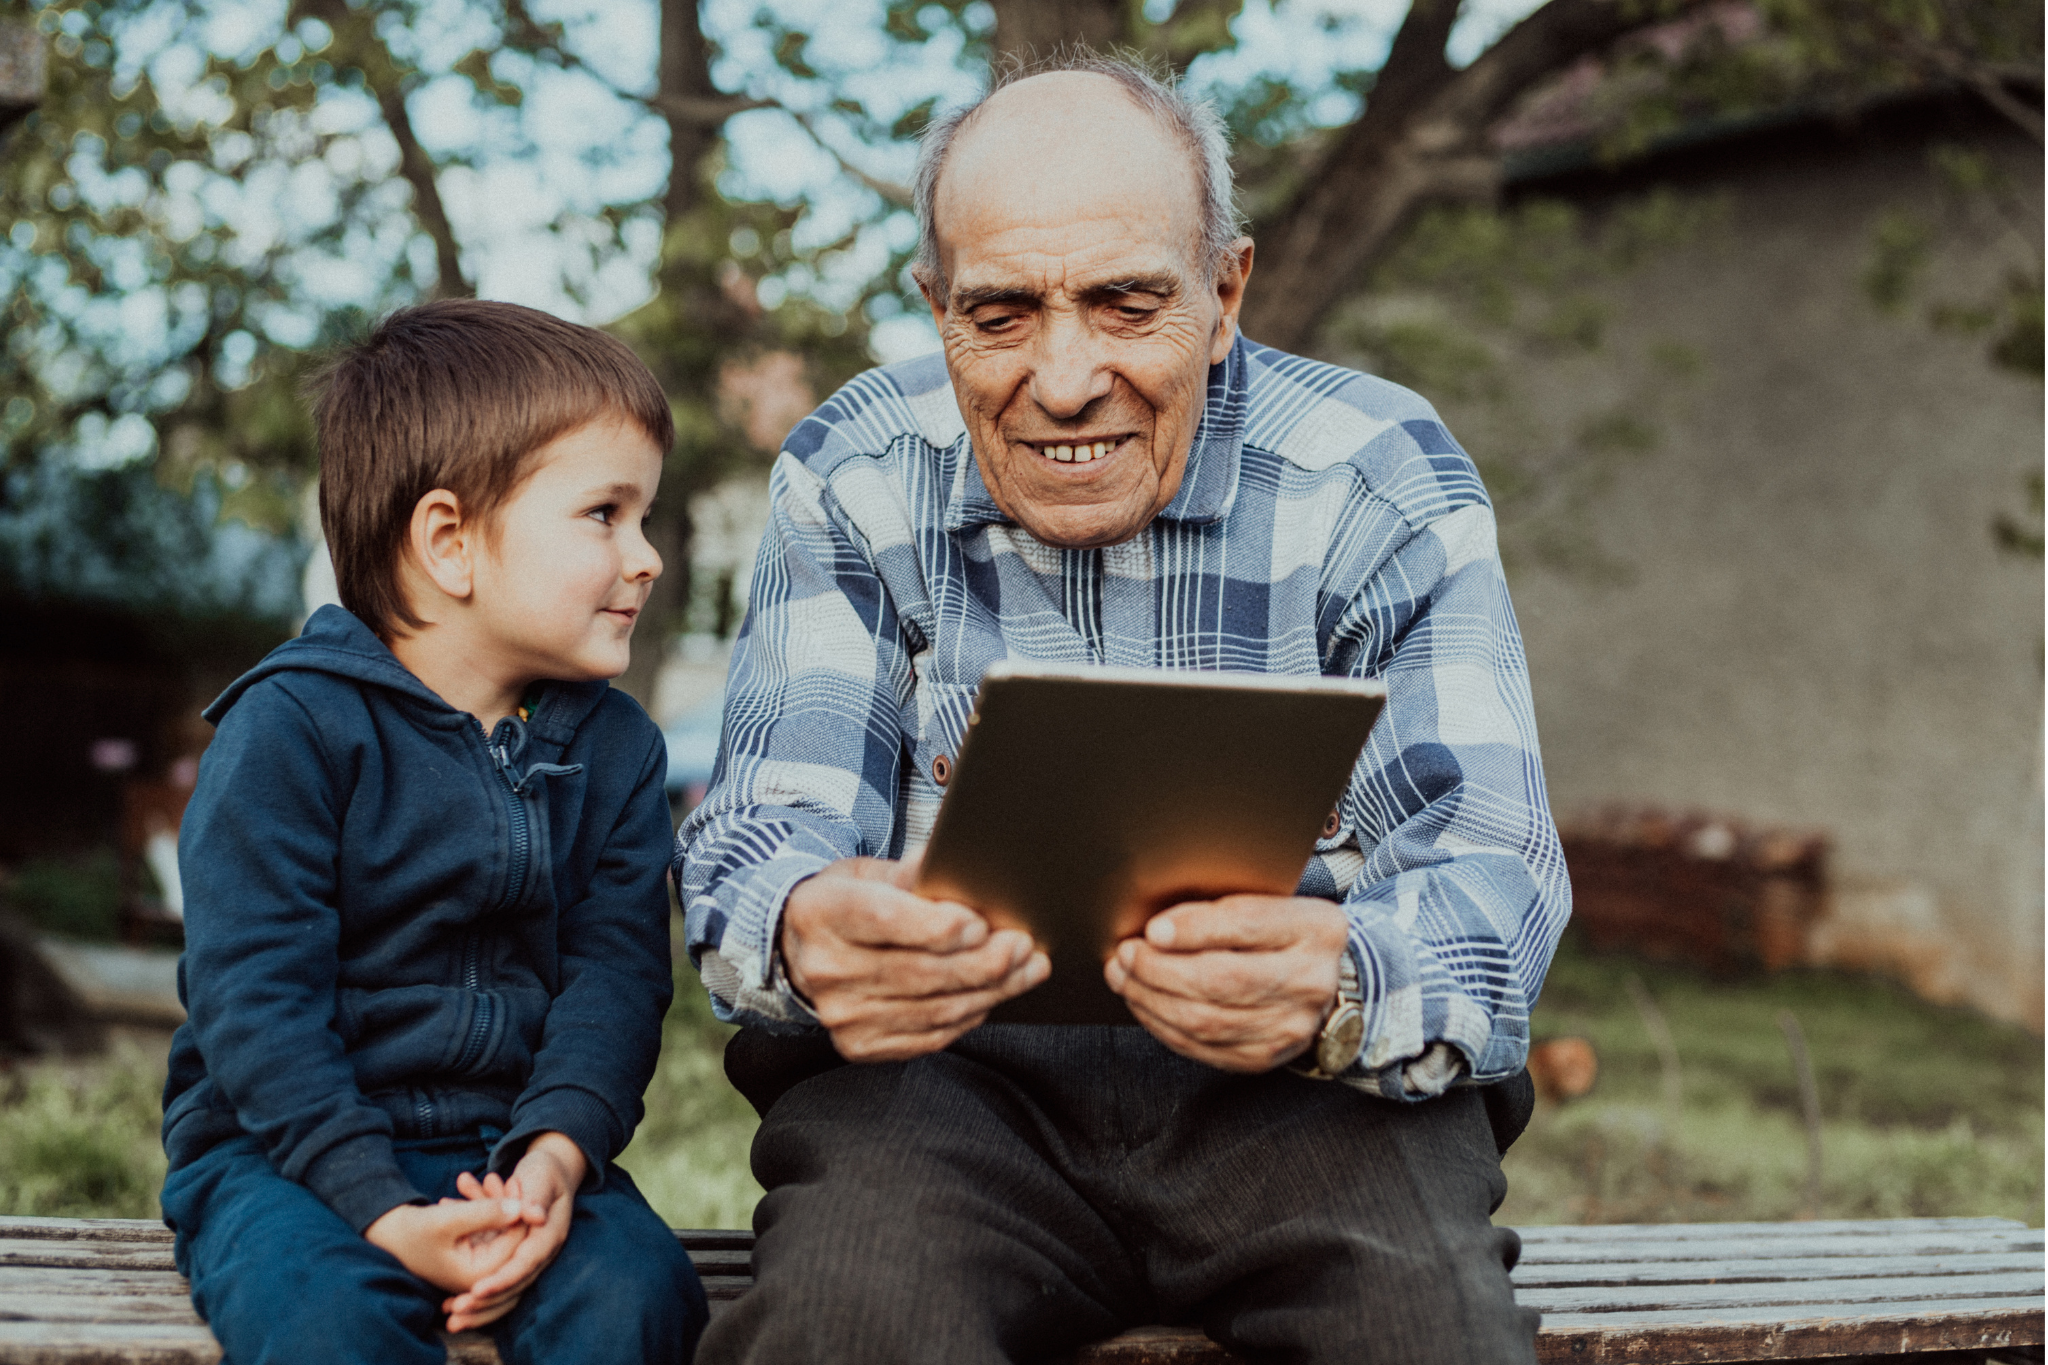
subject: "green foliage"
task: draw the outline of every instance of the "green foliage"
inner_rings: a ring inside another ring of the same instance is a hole
[[[2042,1044],[2026,1030],[1922,1002],[1891,983],[1814,970],[1722,981],[1690,970],[1586,953],[1567,938],[1531,1022],[1535,1036],[1585,1036],[1599,1052],[1601,1078],[1590,1097],[1558,1104],[1542,1102],[1530,1130],[1509,1154],[1510,1197],[1500,1216],[1511,1223],[1785,1219],[1802,1213],[1807,1156],[1795,1075],[1776,1016],[1793,1011],[1807,1038],[1822,1108],[1822,1216],[1831,1218],[1988,1215],[2041,1223],[2043,1129]],[[1661,1065],[1648,1031],[1625,986],[1631,973],[1642,979],[1673,1034],[1680,1060],[1683,1106],[1675,1126],[1663,1103]]]
[[[2024,513],[2001,512],[1993,518],[1993,541],[2003,551],[2037,559],[2043,558],[2043,476],[2040,470],[2025,473],[2022,480],[2028,506]]]
[[[1906,210],[1894,209],[1882,215],[1873,233],[1870,258],[1863,273],[1862,286],[1870,301],[1881,310],[1895,315],[1902,311],[1914,292],[1927,265],[1934,234],[1930,226],[1918,216]]]
[[[1504,555],[1511,564],[1537,564],[1598,579],[1625,579],[1629,569],[1601,550],[1594,529],[1596,501],[1622,467],[1656,450],[1664,421],[1702,365],[1697,352],[1673,339],[1661,337],[1619,353],[1609,343],[1613,284],[1677,246],[1712,235],[1726,214],[1724,201],[1659,190],[1622,202],[1596,218],[1564,200],[1532,198],[1506,208],[1455,205],[1426,212],[1370,280],[1364,293],[1336,311],[1323,339],[1329,352],[1419,392],[1438,405],[1476,459],[1495,503]],[[1597,378],[1572,389],[1569,403],[1553,387],[1542,409],[1525,387],[1530,365],[1597,367]]]
[[[46,1064],[0,1074],[0,1213],[17,1216],[158,1218],[158,1197],[166,1165],[158,1136],[164,1069],[163,1050],[124,1040],[106,1059],[80,1065]]]
[[[121,885],[118,861],[112,851],[103,849],[75,857],[34,859],[18,866],[5,888],[5,900],[43,931],[76,939],[110,941],[117,938],[121,919]]]

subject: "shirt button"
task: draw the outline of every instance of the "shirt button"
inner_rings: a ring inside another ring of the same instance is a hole
[[[1334,808],[1324,823],[1322,830],[1322,837],[1326,839],[1335,837],[1342,828],[1340,811]]]
[[[935,756],[931,763],[931,774],[934,781],[939,787],[943,788],[947,785],[952,767],[952,759],[947,755],[942,753]]]

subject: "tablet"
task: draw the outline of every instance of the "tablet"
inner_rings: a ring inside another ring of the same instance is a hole
[[[1141,931],[1149,916],[1177,903],[1241,892],[1292,895],[1351,773],[1385,699],[1384,683],[1346,679],[1001,662],[987,670],[918,875],[919,895],[967,904],[1000,928],[1023,928],[1050,954],[1050,979],[990,1014],[992,1022],[1130,1024],[1133,1016],[1103,980],[1102,966],[1116,943]]]

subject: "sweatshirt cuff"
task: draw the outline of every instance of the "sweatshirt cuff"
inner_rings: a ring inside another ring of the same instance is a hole
[[[585,1158],[587,1171],[582,1189],[588,1191],[602,1188],[610,1160],[624,1146],[624,1136],[610,1106],[590,1092],[565,1085],[523,1100],[515,1107],[512,1129],[493,1146],[488,1167],[502,1175],[509,1174],[532,1140],[544,1132],[557,1131],[572,1139]]]
[[[406,1204],[424,1204],[428,1202],[397,1165],[389,1137],[381,1134],[366,1134],[342,1142],[324,1152],[306,1168],[301,1182],[360,1234],[391,1209]]]

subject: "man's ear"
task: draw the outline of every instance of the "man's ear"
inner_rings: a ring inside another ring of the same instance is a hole
[[[435,489],[420,497],[411,517],[407,547],[412,566],[444,596],[460,601],[468,600],[474,588],[474,558],[480,551],[480,529],[465,517],[458,497],[448,489]],[[420,602],[414,609],[428,605]]]
[[[1253,268],[1254,244],[1250,237],[1240,237],[1227,248],[1223,258],[1216,267],[1214,287],[1218,298],[1220,313],[1211,349],[1210,364],[1220,363],[1228,353],[1237,336],[1237,324],[1246,286]]]
[[[934,273],[922,265],[912,266],[911,274],[932,313],[935,325],[943,337],[945,325],[946,309],[942,282],[934,278]]]

